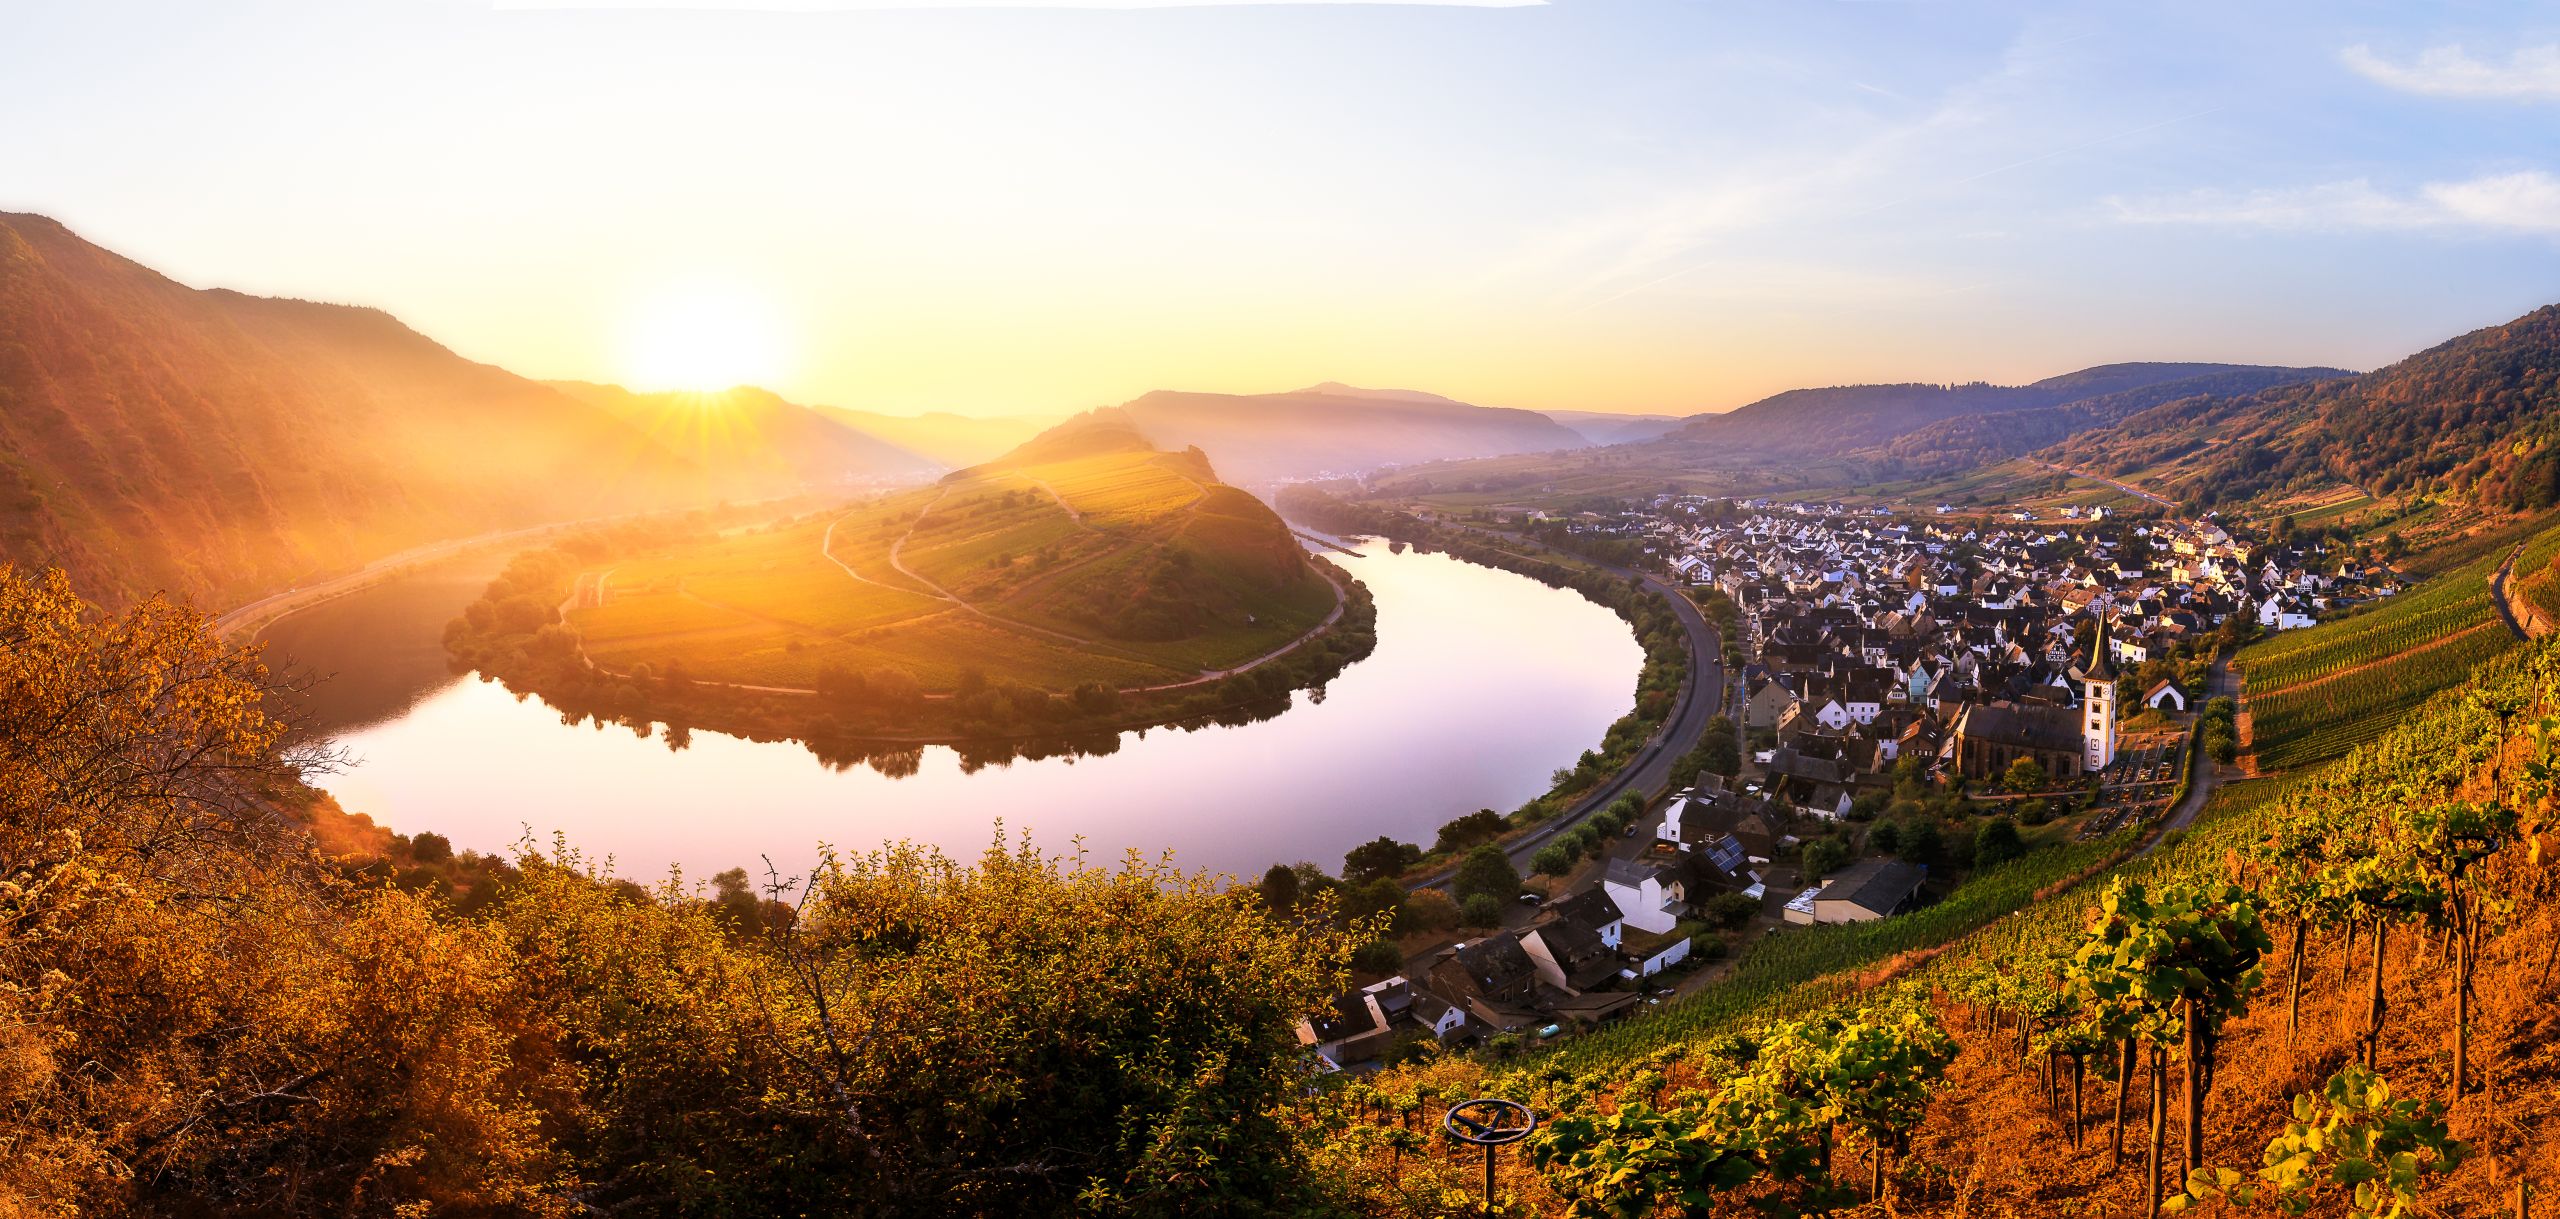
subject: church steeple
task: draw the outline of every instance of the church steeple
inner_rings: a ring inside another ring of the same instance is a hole
[[[2111,661],[2105,614],[2099,611],[2090,660],[2082,671],[2083,699],[2084,768],[2091,772],[2103,771],[2113,763],[2117,745],[2116,675]]]

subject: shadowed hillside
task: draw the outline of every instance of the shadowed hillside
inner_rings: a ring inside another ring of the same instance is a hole
[[[2021,386],[1908,384],[1862,385],[1786,391],[1722,414],[1696,415],[1663,439],[1671,443],[1757,453],[1838,455],[1887,442],[1940,420],[2047,407],[2245,367],[2219,364],[2146,362],[2097,366]]]
[[[76,571],[85,593],[116,604],[161,589],[210,605],[227,604],[424,542],[494,529],[629,510],[709,491],[695,469],[607,413],[500,370],[464,360],[379,311],[190,289],[89,243],[42,216],[0,215],[0,558]]]
[[[2442,492],[2493,509],[2534,510],[2560,502],[2560,329],[2560,306],[2549,306],[2500,326],[2480,329],[2362,376],[2167,404],[2132,416],[2109,429],[2077,436],[2051,454],[2065,464],[2121,475],[2137,472],[2160,493],[2201,505],[2235,502],[2278,490],[2347,483],[2375,496]]]
[[[2341,369],[2243,366],[2068,402],[2054,406],[1951,417],[1897,436],[1875,453],[1907,474],[1927,474],[1993,464],[2122,420],[2154,406],[2200,396],[2245,394],[2276,386],[2353,375]]]

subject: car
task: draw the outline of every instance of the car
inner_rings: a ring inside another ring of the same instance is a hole
[[[1518,899],[1521,904],[1534,907],[1542,904],[1545,899],[1543,894],[1535,892],[1523,892],[1518,895]]]
[[[1542,1039],[1555,1037],[1560,1034],[1562,1030],[1560,1024],[1551,1024],[1539,1028],[1536,1032],[1536,1036]]]

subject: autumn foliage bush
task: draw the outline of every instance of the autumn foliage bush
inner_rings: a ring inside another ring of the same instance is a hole
[[[671,879],[651,890],[611,880],[565,844],[524,848],[469,918],[318,855],[296,817],[306,776],[338,761],[265,713],[274,685],[253,652],[225,648],[197,616],[154,601],[112,618],[80,604],[57,574],[29,580],[0,567],[0,1215],[1293,1213],[1313,1204],[1316,1185],[1288,1115],[1303,1078],[1294,1025],[1344,985],[1343,960],[1374,927],[1337,931],[1331,917],[1282,920],[1207,879],[1134,857],[1107,865],[1003,844],[968,864],[904,845],[769,876],[762,900],[725,878],[716,897]]]

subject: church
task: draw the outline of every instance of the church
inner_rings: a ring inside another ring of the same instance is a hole
[[[2101,616],[2089,663],[2071,672],[2081,691],[2079,708],[2033,702],[1995,701],[1968,705],[1960,710],[1953,727],[1955,771],[1969,781],[1997,781],[2022,757],[2033,761],[2058,783],[2067,783],[2113,765],[2118,741],[2118,717],[2114,671],[2107,646],[2105,621]]]

